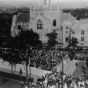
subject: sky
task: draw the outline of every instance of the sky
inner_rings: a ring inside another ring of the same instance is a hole
[[[51,2],[51,4],[55,4],[59,5],[63,8],[83,8],[88,7],[88,0],[50,0]],[[18,7],[25,6],[29,6],[31,4],[42,4],[40,3],[44,0],[0,0],[0,6],[1,4],[4,5],[10,5]]]

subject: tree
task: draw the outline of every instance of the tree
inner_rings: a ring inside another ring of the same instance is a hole
[[[55,47],[56,43],[57,45],[56,37],[57,39],[57,34],[55,30],[52,32],[47,34],[48,38],[49,38],[47,44],[49,49],[50,48]]]
[[[18,35],[20,36],[12,37],[10,38],[7,43],[6,46],[7,47],[11,49],[11,52],[9,49],[6,51],[11,53],[7,53],[6,55],[6,52],[3,56],[3,59],[13,64],[13,63],[17,64],[18,63],[22,63],[24,60],[26,63],[26,75],[28,78],[28,65],[31,58],[33,56],[32,53],[33,48],[39,48],[42,44],[40,40],[39,39],[39,35],[31,30],[30,31],[29,30],[23,31]]]
[[[8,41],[9,41],[7,45],[7,47],[14,48],[21,50],[25,49],[29,47],[37,47],[42,45],[42,43],[39,39],[39,35],[31,30],[30,31],[28,30],[24,31],[22,31],[19,35],[15,37],[11,37]]]
[[[71,47],[75,49],[76,48],[78,43],[78,39],[74,37],[73,36],[70,40],[67,36],[66,38],[66,42],[68,42],[68,47],[67,45],[68,48]]]
[[[10,32],[12,21],[12,16],[10,14],[6,14],[2,13],[3,14],[0,14],[1,15],[0,18],[0,47],[5,47],[3,46],[7,43],[7,39],[8,40],[10,36]]]
[[[11,64],[11,71],[12,73],[16,71],[16,64],[19,63],[20,63],[18,55],[19,54],[18,50],[14,50],[9,48],[0,48],[0,54],[1,52],[0,56],[4,61],[2,62],[8,62],[9,64],[10,66]],[[18,60],[18,61],[17,62],[17,60]],[[13,72],[13,70],[14,70],[14,71]]]
[[[78,42],[77,38],[73,37],[71,39],[67,38],[66,39],[67,43],[68,41],[68,47],[67,45],[66,50],[68,50],[70,59],[72,60],[73,59],[75,54],[75,50],[79,48],[77,46]]]

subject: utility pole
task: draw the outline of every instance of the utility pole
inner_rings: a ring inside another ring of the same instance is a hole
[[[69,39],[69,43],[71,43],[71,27],[70,30]]]
[[[26,49],[26,57],[25,55],[26,63],[26,80],[28,84],[28,49]]]
[[[63,88],[63,79],[64,67],[63,59],[63,55],[61,55],[62,59],[62,88]]]
[[[31,75],[31,71],[30,60],[29,61],[29,72],[30,70],[29,78]]]
[[[64,56],[62,52],[61,58],[62,56],[61,60],[62,58],[62,88],[63,88],[63,84],[64,80],[63,80],[64,68],[64,60],[65,56],[69,53],[65,53],[65,55]]]

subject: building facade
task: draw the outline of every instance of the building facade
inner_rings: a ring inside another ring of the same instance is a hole
[[[40,38],[41,41],[42,39],[43,43],[46,43],[48,39],[46,35],[48,33],[53,32],[51,31],[56,30],[58,34],[58,40],[59,38],[61,42],[62,40],[62,30],[60,30],[60,19],[62,11],[60,7],[59,6],[51,5],[50,4],[50,0],[44,0],[41,6],[30,6],[30,14],[28,13],[20,13],[16,16],[15,27],[16,29],[17,27],[17,29],[14,30],[17,30],[18,29],[19,24],[20,25],[25,29],[29,29],[29,30],[31,29],[35,32],[39,34]]]
[[[59,6],[53,5],[50,4],[50,0],[44,0],[42,4],[40,5],[42,6],[30,6],[30,13],[19,13],[19,14],[14,16],[13,19],[11,29],[11,35],[14,36],[18,35],[20,33],[19,26],[20,25],[24,30],[28,30],[32,29],[35,32],[39,34],[40,38],[40,41],[41,39],[43,43],[46,43],[48,39],[49,38],[45,35],[48,33],[52,32],[54,29],[58,33],[57,40],[59,43],[63,43],[63,46],[67,46],[68,43],[66,41],[66,37],[69,37],[70,32],[71,33],[71,37],[75,37],[77,38],[79,43],[77,44],[80,46],[88,46],[88,37],[87,39],[88,33],[88,19],[80,20],[75,20],[77,19],[70,14],[72,13],[63,13],[61,8]]]
[[[29,29],[31,29],[35,32],[36,32],[40,35],[40,39],[44,41],[42,42],[46,42],[47,40],[47,36],[45,36],[46,34],[52,32],[54,30],[55,30],[59,31],[60,27],[60,21],[61,11],[60,7],[52,5],[54,6],[51,6],[50,4],[50,0],[44,0],[43,4],[39,7],[38,6],[34,6],[30,7],[30,18]]]
[[[73,20],[67,20],[63,22],[63,43],[65,47],[67,45],[66,41],[66,37],[69,37],[70,32],[71,33],[71,37],[74,37],[78,39],[78,46],[85,47],[83,46],[88,46],[88,37],[87,39],[88,35],[88,19],[77,20],[75,19]]]

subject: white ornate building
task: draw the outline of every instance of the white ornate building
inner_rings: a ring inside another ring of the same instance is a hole
[[[21,26],[26,28],[24,29],[30,29],[28,30],[32,29],[35,33],[36,32],[40,35],[40,39],[44,42],[47,42],[48,37],[47,39],[46,34],[52,32],[53,30],[57,30],[58,36],[58,40],[59,38],[61,43],[62,41],[62,30],[60,30],[60,19],[62,11],[60,7],[55,5],[51,5],[50,2],[50,0],[44,0],[44,1],[41,6],[30,6],[30,14],[28,13],[19,13],[17,17],[17,19],[15,25],[17,29],[18,24],[19,25],[21,25]],[[16,31],[18,30],[16,29],[13,29],[16,30],[11,33],[14,33],[11,35],[16,35],[15,32]]]

